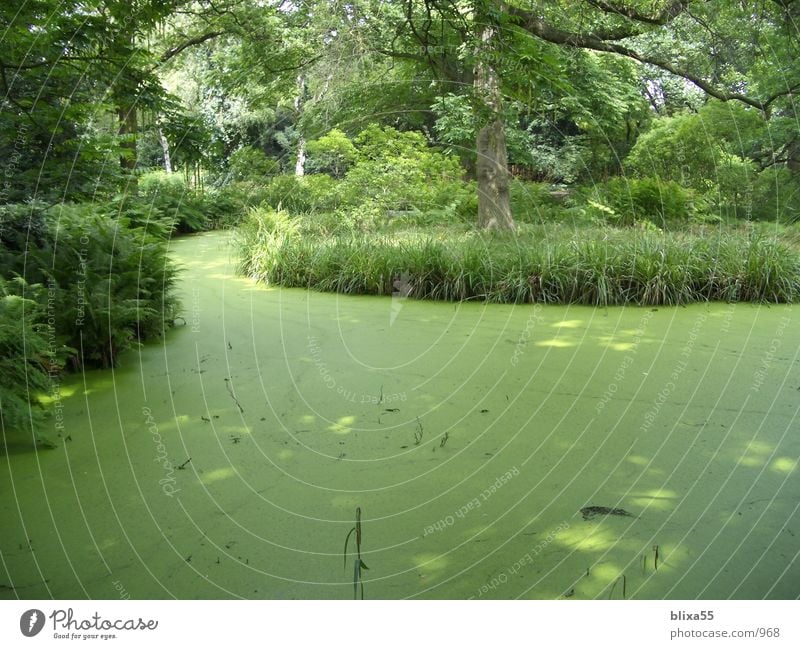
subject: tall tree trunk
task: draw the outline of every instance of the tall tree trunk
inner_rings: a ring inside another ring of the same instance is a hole
[[[168,174],[173,172],[171,161],[169,146],[168,142],[162,130],[159,126],[158,132],[159,138],[161,145],[163,153],[164,162],[164,166],[165,170]]]
[[[295,177],[303,177],[305,172],[306,150],[306,142],[304,137],[300,136],[297,146],[297,155],[295,169]]]
[[[510,207],[509,176],[507,168],[507,152],[504,131],[505,127],[502,119],[498,118],[478,131],[476,142],[477,157],[476,170],[478,189],[478,224],[480,228],[497,229],[514,229],[515,225]]]
[[[294,103],[295,119],[298,124],[303,111],[306,91],[306,83],[304,74],[300,74],[297,78],[298,93],[295,98]],[[305,172],[306,150],[306,142],[304,137],[300,135],[297,146],[297,152],[295,168],[295,177],[303,177]]]
[[[478,54],[474,77],[474,87],[477,98],[483,102],[489,113],[488,123],[481,128],[476,137],[476,174],[478,186],[478,224],[480,228],[497,229],[515,229],[510,203],[508,161],[505,134],[505,126],[501,112],[502,106],[499,79],[487,56],[492,50],[496,29],[492,24],[486,23],[481,34],[481,50]]]
[[[122,150],[120,158],[120,163],[123,170],[132,172],[136,165],[137,159],[137,147],[136,138],[138,130],[138,124],[136,111],[135,107],[125,102],[121,102],[117,109],[119,124],[118,133],[121,137],[122,141],[120,145]]]

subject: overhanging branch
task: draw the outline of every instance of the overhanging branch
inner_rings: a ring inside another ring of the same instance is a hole
[[[633,21],[659,26],[664,26],[685,10],[688,4],[688,0],[674,0],[664,7],[660,12],[653,14],[649,14],[638,11],[635,7],[632,7],[615,2],[599,0],[586,0],[593,6],[607,13],[612,13]]]
[[[160,60],[162,63],[168,61],[179,54],[186,49],[193,46],[201,44],[224,34],[222,31],[211,31],[187,40],[179,45],[169,49],[161,55]]]
[[[779,93],[763,101],[743,94],[722,89],[690,71],[659,57],[640,53],[626,46],[616,42],[610,42],[597,33],[585,34],[565,31],[553,26],[532,12],[502,3],[504,8],[517,22],[522,29],[541,39],[555,44],[620,55],[642,63],[651,65],[687,80],[710,96],[723,101],[735,100],[767,113],[771,103],[780,96],[793,93],[793,89]],[[669,6],[676,17],[683,9],[684,2],[674,2]],[[662,12],[663,16],[651,17],[651,20],[664,20],[664,24],[669,22],[671,14]],[[594,5],[602,5],[610,7],[616,3],[589,1]],[[647,22],[638,17],[638,22]]]

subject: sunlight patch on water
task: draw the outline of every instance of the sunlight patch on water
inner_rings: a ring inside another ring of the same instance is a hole
[[[643,495],[638,495],[630,499],[631,504],[650,510],[663,510],[668,511],[673,507],[679,496],[675,491],[664,489],[656,489],[645,492]]]
[[[785,457],[779,457],[774,460],[771,466],[771,470],[778,473],[789,474],[797,468],[798,462],[796,459]]]
[[[339,434],[348,434],[352,432],[352,426],[357,419],[353,416],[348,415],[341,417],[334,423],[328,427],[329,431]]]
[[[216,469],[205,473],[201,478],[201,482],[205,484],[209,484],[230,478],[236,474],[232,467],[223,467],[225,468]]]
[[[447,568],[449,562],[447,557],[448,556],[425,552],[427,553],[420,553],[413,556],[412,560],[415,567],[420,570],[424,570],[429,572],[436,571],[441,571]]]
[[[534,346],[541,347],[566,348],[571,347],[575,347],[577,343],[558,338],[546,340],[536,342]]]
[[[571,320],[562,320],[551,324],[550,326],[554,328],[579,328],[585,325],[584,321],[575,319]]]

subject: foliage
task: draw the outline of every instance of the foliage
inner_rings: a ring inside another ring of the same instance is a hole
[[[165,233],[199,231],[208,228],[206,202],[203,195],[188,187],[182,174],[158,171],[144,174],[139,178],[139,197],[120,197],[120,213],[126,216],[134,226],[143,227],[149,223],[170,224]]]
[[[48,374],[52,368],[57,374],[62,358],[61,349],[49,344],[43,306],[39,302],[42,290],[40,286],[27,286],[21,278],[8,282],[0,276],[0,376],[4,377],[0,385],[0,432],[34,430],[43,422],[44,412],[34,395],[48,392],[50,387]]]
[[[333,178],[339,179],[343,177],[346,172],[356,161],[358,157],[358,153],[354,144],[342,130],[332,129],[322,137],[308,143],[307,150],[309,157],[307,164],[307,171],[330,174]]]
[[[424,136],[417,132],[401,132],[391,127],[382,127],[372,124],[353,140],[358,154],[356,163],[347,173],[341,185],[342,204],[354,207],[368,204],[381,211],[440,208],[448,204],[448,193],[451,186],[458,181],[462,173],[458,160],[428,147]]]
[[[554,187],[547,183],[541,183],[518,181],[512,183],[510,188],[512,208],[514,212],[516,220],[523,223],[539,223],[547,221],[557,222],[565,217],[565,210],[561,201],[553,196]]]
[[[279,165],[275,160],[268,158],[262,150],[249,146],[245,146],[234,152],[229,158],[229,170],[231,179],[235,181],[264,181],[268,178],[277,174],[280,170]]]
[[[135,108],[157,110],[166,95],[154,73],[153,54],[139,45],[135,35],[144,33],[162,21],[176,6],[179,0],[139,0],[134,3],[111,0],[83,2],[42,0],[17,6],[4,3],[0,9],[3,51],[0,67],[3,88],[0,115],[0,159],[6,161],[4,172],[7,181],[0,202],[20,202],[33,198],[53,200],[78,199],[112,194],[119,188],[131,161],[122,159],[130,156],[134,133],[126,132],[121,123],[135,121]]]
[[[27,246],[25,256],[8,256],[3,259],[3,275],[7,278],[22,276],[28,283],[47,286],[46,305],[48,322],[54,326],[53,335],[59,346],[75,349],[71,364],[107,367],[115,364],[120,354],[136,342],[162,335],[166,323],[172,322],[178,304],[173,292],[176,270],[166,257],[166,243],[141,228],[131,226],[125,217],[111,218],[99,207],[86,204],[60,204],[43,212],[48,232],[39,246]]]
[[[710,121],[705,118],[724,114],[715,109],[694,114],[685,114],[659,119],[651,130],[641,136],[625,161],[626,169],[640,177],[650,176],[677,183],[696,192],[699,196],[704,197],[721,216],[744,216],[748,208],[748,194],[757,177],[755,165],[733,152],[735,133],[726,130],[736,125]],[[747,146],[739,139],[738,146],[740,152],[755,145],[750,141]]]
[[[595,211],[595,215],[614,225],[630,226],[643,222],[650,222],[660,227],[685,223],[695,212],[693,192],[673,181],[650,177],[626,179],[619,176],[590,188],[587,198],[588,205]]]
[[[775,222],[794,223],[800,221],[800,177],[784,167],[769,167],[760,173],[753,184],[752,195],[748,197],[743,216],[750,219]]]
[[[424,136],[416,132],[400,132],[393,128],[371,125],[351,141],[341,132],[333,132],[328,139],[323,138],[308,146],[318,156],[314,168],[324,160],[329,173],[310,174],[302,177],[290,175],[277,176],[268,183],[265,190],[265,203],[276,209],[284,209],[294,214],[309,213],[323,214],[337,212],[346,219],[348,213],[360,220],[384,219],[415,212],[434,213],[455,213],[471,194],[460,179],[462,172],[457,159],[427,146]],[[343,178],[337,182],[336,177],[344,172]]]
[[[709,300],[774,302],[792,302],[800,299],[800,254],[773,238],[751,233],[716,235],[661,232],[647,229],[577,229],[520,225],[517,232],[500,235],[453,229],[441,231],[434,237],[429,231],[417,229],[402,231],[356,231],[334,236],[310,236],[296,218],[257,213],[251,214],[239,237],[240,271],[270,284],[356,294],[392,295],[397,277],[410,277],[411,296],[424,299],[463,300],[478,299],[490,302],[534,302],[595,304],[679,304]]]

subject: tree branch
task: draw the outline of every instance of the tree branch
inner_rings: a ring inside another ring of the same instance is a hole
[[[768,110],[768,103],[742,94],[721,89],[701,77],[666,60],[655,56],[640,53],[628,47],[615,42],[610,42],[596,33],[582,34],[560,30],[529,11],[509,6],[503,2],[504,9],[516,20],[522,29],[544,40],[555,44],[616,54],[657,67],[689,81],[709,95],[723,101],[736,100],[765,112]],[[683,3],[673,3],[673,7]],[[767,101],[772,101],[778,97],[774,97]]]
[[[661,11],[656,14],[646,14],[639,11],[636,8],[614,2],[601,0],[587,0],[590,4],[606,13],[613,13],[633,21],[649,24],[657,26],[662,26],[667,24],[685,10],[688,5],[688,0],[674,0],[664,7]]]
[[[198,45],[224,34],[222,31],[211,31],[187,40],[179,45],[168,50],[161,55],[160,60],[162,63],[168,61],[179,54],[186,49],[195,45]]]

